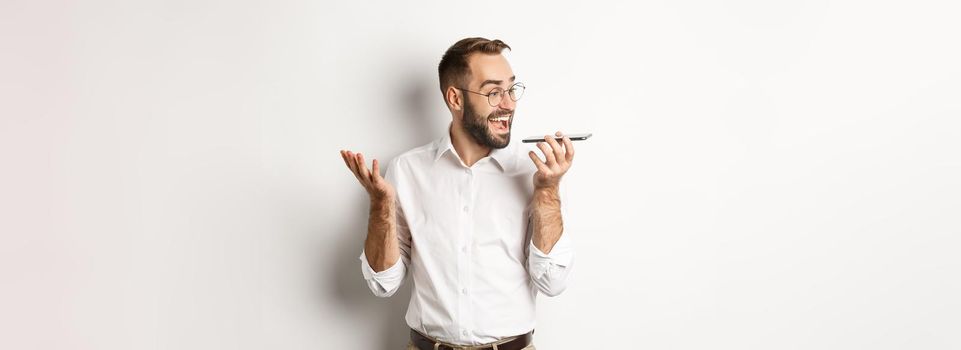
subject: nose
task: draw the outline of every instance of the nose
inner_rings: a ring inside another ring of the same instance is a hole
[[[509,110],[513,110],[516,106],[516,101],[515,101],[510,97],[508,93],[505,92],[503,95],[501,100],[498,106],[500,109]]]

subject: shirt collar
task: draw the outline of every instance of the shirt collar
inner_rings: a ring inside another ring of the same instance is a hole
[[[451,125],[448,129],[448,132],[440,139],[436,141],[435,153],[433,158],[435,162],[441,158],[445,153],[450,152],[457,156],[456,151],[453,146],[450,134]],[[505,171],[510,161],[511,149],[515,145],[511,144],[506,147],[501,149],[492,149],[489,155],[498,165],[501,171]]]
[[[442,155],[448,151],[454,152],[451,138],[450,138],[449,130],[443,137],[435,142],[436,146],[435,148],[434,161],[436,162]]]

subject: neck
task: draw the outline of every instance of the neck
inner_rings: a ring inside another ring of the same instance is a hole
[[[449,132],[452,144],[457,154],[465,165],[469,167],[481,159],[488,156],[492,152],[490,148],[477,143],[463,128],[456,120],[450,127]]]

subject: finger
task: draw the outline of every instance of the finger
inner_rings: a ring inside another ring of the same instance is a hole
[[[574,147],[572,142],[569,137],[564,136],[563,141],[566,150],[566,154],[565,157],[568,162],[572,162],[574,155]]]
[[[348,158],[346,154],[347,151],[343,150],[341,150],[340,153],[345,164],[349,169],[350,167],[350,166]]]
[[[356,171],[352,161],[353,157],[352,152],[348,151],[342,151],[342,156],[346,165],[356,177]]]
[[[366,187],[363,180],[360,176],[355,159],[356,158],[354,153],[347,151],[345,154],[347,163],[352,173],[361,185]]]
[[[540,150],[544,153],[547,165],[552,166],[557,163],[554,157],[554,152],[551,150],[549,145],[545,142],[539,142],[537,145]]]
[[[357,157],[357,161],[359,165],[360,174],[361,178],[365,181],[366,184],[370,184],[370,175],[371,175],[369,170],[366,166],[366,164],[362,154],[358,152]]]
[[[554,154],[556,160],[566,160],[564,153],[565,152],[563,148],[557,142],[554,137],[549,137],[548,142],[553,150]],[[559,135],[561,134],[558,130],[557,134]]]
[[[545,173],[549,171],[549,169],[545,163],[538,157],[534,151],[529,151],[529,156],[535,164],[538,170]]]
[[[372,172],[372,178],[376,180],[378,180],[382,179],[381,175],[380,174],[380,170],[379,163],[377,159],[373,159]]]

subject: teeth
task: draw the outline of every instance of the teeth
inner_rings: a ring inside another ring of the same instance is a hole
[[[488,119],[491,121],[496,122],[507,121],[509,120],[509,116],[501,116],[503,117],[499,117]]]

